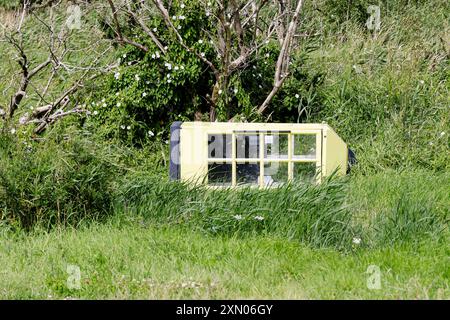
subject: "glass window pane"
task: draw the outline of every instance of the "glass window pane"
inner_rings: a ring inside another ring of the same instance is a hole
[[[293,179],[295,180],[299,180],[303,181],[312,182],[315,180],[316,170],[316,163],[314,162],[308,162],[304,163],[298,162],[294,162],[293,165]]]
[[[231,158],[232,150],[232,135],[220,134],[208,134],[208,158]]]
[[[259,158],[259,135],[257,134],[240,134],[236,135],[236,158]]]
[[[293,140],[293,152],[294,158],[315,159],[316,157],[316,134],[295,134]]]
[[[210,185],[227,186],[231,186],[232,182],[232,164],[224,163],[209,163],[208,166],[208,184]]]
[[[276,186],[288,182],[288,163],[286,162],[269,162],[271,163],[266,163],[264,166],[264,185],[267,186]]]
[[[267,159],[288,159],[288,134],[266,134],[264,137],[264,157]]]
[[[258,163],[237,163],[236,166],[236,176],[237,184],[259,184],[260,164]]]

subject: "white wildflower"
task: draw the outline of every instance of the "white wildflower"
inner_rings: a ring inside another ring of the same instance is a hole
[[[257,220],[260,221],[264,220],[264,217],[262,216],[258,216],[260,215],[254,217],[256,221]]]
[[[22,126],[23,125],[27,122],[28,118],[28,113],[25,114],[25,115],[19,118],[19,122]]]
[[[178,18],[175,16],[176,15],[172,16],[172,20],[176,20]]]
[[[202,52],[201,55],[203,58],[205,55],[205,53]]]
[[[153,32],[157,32],[157,28],[155,28],[157,27],[153,28]]]
[[[443,130],[440,134],[440,137],[442,137],[446,134],[445,133]]]
[[[177,29],[180,30],[181,29],[181,25],[178,25]]]
[[[176,66],[175,65],[174,70],[178,71],[176,70],[179,70],[179,68],[180,67]]]
[[[218,93],[220,96],[222,94],[222,90],[219,90]]]
[[[94,115],[98,115],[98,111],[96,109],[93,113]]]
[[[242,215],[234,215],[233,217],[237,220],[242,220]]]
[[[121,103],[119,101],[117,104],[117,107],[120,107],[121,105]]]
[[[203,42],[203,40],[201,39],[197,42],[200,44],[204,43]]]
[[[236,94],[238,93],[238,89],[236,88],[235,87],[233,91],[235,95]]]
[[[299,94],[295,94],[295,98],[299,99],[300,95],[299,97]]]
[[[140,76],[136,74],[135,76],[135,80],[138,81],[140,80]]]
[[[185,4],[183,2],[180,6],[181,9],[184,9],[185,8]]]
[[[125,130],[126,127],[123,125],[121,125],[120,128],[124,130]]]
[[[186,16],[182,15],[178,17],[179,20],[183,20],[186,18],[184,17]]]
[[[144,91],[142,94],[142,97],[146,97],[147,95],[146,91],[145,93]]]
[[[10,132],[10,133],[14,135],[16,133],[16,129],[14,128],[12,128]]]
[[[164,50],[168,50],[168,46],[166,46],[165,45]]]
[[[171,83],[171,81],[173,80],[169,79],[168,78],[167,83]]]
[[[114,75],[115,79],[118,80],[120,76],[120,73],[118,72],[117,71]]]
[[[126,54],[123,54],[123,58],[126,58]]]
[[[131,128],[131,126],[127,126],[127,130],[130,130]]]
[[[354,239],[353,237],[352,243],[358,245],[361,243],[361,238],[355,237]]]
[[[422,85],[425,83],[424,80],[419,80],[419,83]]]
[[[152,137],[154,136],[154,133],[150,130],[149,129],[148,134],[151,138]]]
[[[130,60],[128,63],[129,67],[132,63]]]
[[[156,55],[154,54],[153,53],[151,57],[154,59],[156,58]]]

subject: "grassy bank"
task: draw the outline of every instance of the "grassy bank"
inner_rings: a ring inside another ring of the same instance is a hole
[[[449,250],[445,242],[424,241],[413,247],[406,245],[387,246],[376,250],[362,249],[350,254],[342,254],[332,250],[310,248],[294,241],[264,236],[254,236],[243,238],[208,236],[178,227],[162,228],[142,225],[138,223],[118,224],[111,223],[75,230],[54,231],[50,233],[11,238],[3,236],[0,260],[2,267],[0,282],[0,298],[30,298],[55,299],[72,298],[155,299],[202,298],[209,299],[256,298],[295,299],[333,298],[346,299],[351,298],[426,299],[431,298],[450,299],[448,260]],[[67,288],[67,265],[77,265],[81,272],[80,290]],[[381,272],[381,289],[367,289],[368,276],[366,272],[369,265],[377,265]]]
[[[393,171],[367,177],[361,175],[353,177],[344,183],[343,198],[344,207],[350,214],[353,237],[361,237],[359,245],[345,233],[341,236],[347,243],[343,246],[319,246],[317,242],[294,235],[298,224],[289,229],[284,225],[271,220],[270,213],[266,214],[265,227],[252,227],[240,220],[222,232],[211,232],[205,221],[222,218],[225,214],[217,211],[231,195],[225,195],[214,206],[204,198],[188,203],[183,192],[172,193],[173,202],[159,197],[135,182],[145,199],[133,210],[127,205],[116,203],[116,213],[103,223],[83,222],[76,228],[57,228],[51,231],[11,232],[3,228],[0,237],[0,264],[2,268],[0,280],[0,298],[128,298],[215,298],[331,298],[450,299],[448,211],[448,175],[423,172],[402,173]],[[369,265],[379,266],[381,273],[381,289],[369,289],[366,284],[371,274],[367,272]],[[68,265],[79,266],[81,274],[80,289],[68,289]],[[178,218],[188,211],[195,216],[195,208],[201,213],[195,219],[180,222]],[[258,207],[256,200],[243,197],[241,209],[249,209],[252,202]],[[436,229],[426,222],[426,217],[433,217],[440,221]],[[330,231],[317,235],[319,240],[328,240]],[[273,213],[281,219],[281,213],[274,209]],[[424,185],[429,185],[428,192],[423,192]],[[234,213],[226,212],[231,221]],[[403,208],[399,210],[399,201],[403,201]],[[260,199],[269,199],[267,195],[261,195]],[[164,188],[161,183],[153,188]],[[417,211],[421,216],[414,220]]]

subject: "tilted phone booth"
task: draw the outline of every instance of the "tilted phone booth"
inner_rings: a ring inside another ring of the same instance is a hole
[[[256,123],[206,122],[174,122],[171,129],[170,179],[188,181],[196,184],[200,183],[213,187],[253,186],[260,187],[271,187],[280,185],[292,180],[300,180],[318,183],[325,177],[335,172],[342,175],[347,172],[349,151],[345,142],[326,124]]]

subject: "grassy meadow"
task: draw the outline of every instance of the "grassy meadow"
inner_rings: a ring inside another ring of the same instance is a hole
[[[127,55],[138,61],[136,65],[119,67],[124,82],[120,90],[110,84],[117,69],[88,84],[76,97],[77,101],[100,112],[98,116],[73,116],[57,122],[40,135],[34,134],[31,127],[19,126],[13,133],[0,116],[0,299],[450,299],[450,149],[449,4],[444,0],[414,1],[319,0],[305,2],[300,41],[304,41],[293,61],[293,76],[274,100],[277,107],[266,121],[327,122],[355,152],[358,162],[346,177],[331,177],[318,186],[297,182],[275,189],[208,190],[168,180],[167,123],[151,118],[161,131],[137,138],[131,135],[135,127],[144,126],[139,119],[127,128],[130,120],[144,109],[119,109],[118,105],[142,96],[133,81],[135,69],[148,70],[145,55],[133,54],[130,48],[104,42],[104,25],[99,26],[94,0],[82,5],[88,32],[77,31],[71,34],[72,64],[82,60],[86,66],[99,51],[105,61],[114,61]],[[18,72],[15,49],[0,40],[0,111],[4,109],[15,91]],[[38,19],[49,18],[45,9],[24,23],[24,42],[34,66],[45,55],[47,36]],[[373,2],[381,6],[381,29],[378,33],[369,32],[364,25],[367,16],[366,7]],[[12,120],[16,122],[40,103],[42,97],[30,92]],[[0,17],[2,24],[15,19],[13,1],[0,0]],[[48,91],[56,98],[81,69],[64,75]],[[53,12],[56,20],[64,22],[67,0]],[[46,86],[45,74],[31,82],[35,88]],[[180,120],[192,120],[190,109],[180,116]],[[167,114],[166,108],[154,113]]]

